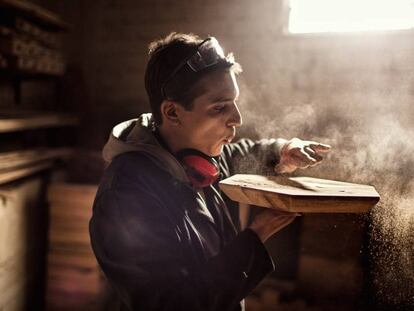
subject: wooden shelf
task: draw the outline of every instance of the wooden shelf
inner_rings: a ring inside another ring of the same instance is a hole
[[[77,116],[49,111],[30,111],[19,105],[22,101],[23,83],[29,80],[39,81],[42,85],[35,85],[36,92],[42,93],[53,102],[55,110],[63,108],[59,106],[62,94],[63,80],[66,64],[64,53],[65,32],[71,27],[57,15],[26,0],[0,0],[0,81],[7,96],[10,90],[14,91],[14,106],[4,103],[0,109],[0,237],[7,237],[0,244],[0,290],[3,289],[0,299],[0,309],[17,309],[27,305],[36,310],[44,310],[45,301],[36,297],[46,297],[46,271],[45,250],[49,249],[46,238],[49,224],[48,211],[44,190],[50,180],[65,178],[75,151],[67,146],[73,143],[72,130],[79,122]],[[97,262],[94,268],[98,277],[93,276],[80,281],[87,282],[91,280],[97,285],[99,278]],[[60,265],[57,270],[50,266],[46,268],[54,276],[60,272]],[[60,264],[62,256],[58,253],[53,256],[54,263]],[[45,106],[41,102],[30,106],[40,110]],[[93,260],[93,255],[89,244],[89,250]],[[26,292],[35,293],[28,296]],[[64,260],[61,266],[66,267]],[[67,147],[56,148],[63,145]]]
[[[0,174],[2,171],[11,170],[26,166],[31,165],[38,162],[59,158],[66,158],[73,154],[72,148],[65,148],[49,149],[43,148],[41,149],[27,150],[10,152],[4,153],[0,153]]]
[[[18,131],[34,129],[43,128],[47,128],[69,126],[73,126],[78,124],[79,120],[77,117],[70,115],[51,113],[37,113],[29,112],[23,113],[17,112],[4,112],[0,111],[0,133],[14,132]]]
[[[32,3],[22,0],[0,0],[0,9],[2,8],[9,9],[25,17],[26,18],[38,23],[49,30],[54,31],[65,31],[69,29],[70,25],[61,19],[58,15]]]
[[[21,178],[34,174],[38,172],[52,167],[53,165],[53,161],[47,161],[28,167],[26,167],[3,173],[0,172],[0,185],[3,184],[14,181]]]
[[[57,159],[67,159],[73,154],[73,150],[69,148],[61,148],[57,149],[42,149],[18,151],[14,152],[0,153],[0,184],[7,183],[33,174],[52,167]]]

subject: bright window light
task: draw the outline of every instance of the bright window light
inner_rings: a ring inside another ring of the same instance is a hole
[[[289,32],[294,33],[338,32],[369,31],[407,29],[414,28],[414,0],[290,0],[290,5]]]

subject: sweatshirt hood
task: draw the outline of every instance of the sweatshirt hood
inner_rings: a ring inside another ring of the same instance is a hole
[[[114,127],[108,140],[103,149],[102,154],[105,161],[110,162],[116,157],[124,153],[134,151],[144,154],[154,162],[157,166],[166,171],[176,178],[184,182],[189,182],[183,167],[175,157],[171,153],[161,146],[154,134],[154,121],[151,113],[146,113],[137,118],[122,122]]]

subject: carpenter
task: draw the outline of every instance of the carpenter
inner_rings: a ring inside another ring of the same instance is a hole
[[[103,176],[94,202],[93,216],[90,222],[90,233],[93,249],[103,271],[122,301],[121,310],[208,311],[244,310],[244,299],[261,280],[274,269],[273,261],[263,244],[268,238],[293,221],[297,215],[268,209],[258,214],[246,228],[240,228],[236,204],[228,199],[219,189],[217,182],[236,173],[258,173],[240,170],[240,161],[259,161],[264,171],[281,174],[316,165],[322,161],[321,153],[331,149],[328,145],[296,138],[288,140],[271,138],[258,141],[243,139],[234,141],[237,129],[243,124],[237,101],[241,96],[237,82],[241,67],[231,54],[225,55],[218,41],[213,36],[204,39],[192,34],[172,33],[166,37],[150,44],[145,80],[151,112],[121,123],[114,128],[103,150],[103,156],[109,164]]]

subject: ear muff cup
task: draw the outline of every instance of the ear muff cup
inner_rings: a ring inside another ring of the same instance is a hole
[[[186,172],[187,176],[194,187],[199,188],[203,188],[208,186],[212,184],[216,181],[219,176],[219,166],[216,158],[210,157],[199,151],[194,149],[185,149],[177,152],[177,157],[184,167]]]

